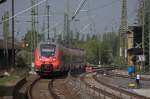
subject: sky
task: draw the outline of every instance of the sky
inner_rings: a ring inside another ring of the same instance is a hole
[[[87,0],[87,2],[86,2],[77,16],[76,19],[79,19],[79,21],[73,22],[71,22],[71,30],[81,32],[85,34],[90,33],[102,33],[112,31],[112,26],[116,32],[118,29],[120,24],[121,6],[121,1],[123,0]],[[29,30],[31,29],[31,19],[31,10],[24,11],[26,9],[29,9],[31,6],[31,0],[14,0],[15,2],[15,15],[16,13],[15,22],[15,36],[16,38],[20,38],[24,37],[25,33]],[[61,33],[63,30],[64,13],[65,5],[65,0],[48,0],[48,1],[50,5],[50,15],[52,15],[50,18],[50,32],[52,36],[53,32],[52,28],[56,26],[57,33]],[[127,0],[127,21],[130,26],[134,24],[135,22],[136,16],[137,0]],[[38,15],[39,13],[38,20],[38,32],[43,33],[42,29],[43,27],[44,21],[46,24],[45,9],[46,2],[44,2],[38,5]],[[0,4],[0,23],[2,20],[2,16],[4,12],[9,11],[11,17],[11,0],[7,0],[7,2],[2,4]],[[81,0],[70,0],[70,17],[71,17],[77,8]],[[0,24],[0,38],[2,38],[2,24]],[[37,1],[41,2],[44,0],[39,0]],[[46,29],[44,33],[47,33]],[[24,13],[20,13],[23,11],[25,12]],[[10,20],[10,25],[11,23],[11,18]]]

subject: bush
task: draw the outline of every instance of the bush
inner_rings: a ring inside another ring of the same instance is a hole
[[[16,55],[16,66],[21,68],[25,68],[28,67],[31,62],[31,54],[33,53],[29,52],[25,51],[26,50],[23,50],[19,51]],[[32,56],[33,56],[33,55],[32,54]]]

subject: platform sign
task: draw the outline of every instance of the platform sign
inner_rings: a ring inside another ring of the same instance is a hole
[[[138,57],[139,61],[145,61],[145,56],[143,55],[139,55]]]
[[[128,75],[132,75],[135,71],[135,67],[134,66],[130,66],[129,68],[128,66]]]

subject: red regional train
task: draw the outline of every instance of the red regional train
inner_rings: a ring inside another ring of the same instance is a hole
[[[83,49],[73,48],[68,48],[58,44],[54,42],[50,42],[49,41],[45,42],[40,42],[38,45],[38,46],[35,51],[35,58],[34,67],[36,72],[40,75],[46,74],[50,74],[56,71],[63,72],[64,72],[75,69],[84,69],[85,63],[85,51]]]

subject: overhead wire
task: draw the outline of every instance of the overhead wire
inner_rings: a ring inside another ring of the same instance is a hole
[[[120,1],[121,0],[115,0],[111,2],[102,6],[100,6],[90,9],[91,10],[89,11],[102,9],[116,3]]]
[[[100,10],[113,4],[118,2],[119,1],[121,0],[114,0],[116,1],[112,1],[111,3],[106,4],[102,6],[96,7],[92,9],[88,9],[87,12],[88,10],[91,11],[96,9],[100,9]],[[85,21],[89,20],[90,19],[91,20],[100,15],[99,14],[99,13],[94,14],[96,15],[90,16],[89,17],[89,13],[87,17],[80,18],[80,20]],[[94,23],[93,21],[92,23]]]
[[[121,0],[117,0],[115,1],[114,1],[110,3],[104,5],[100,7],[95,7],[97,8],[90,9],[90,11],[98,8],[102,9],[111,5],[118,2],[119,1]],[[134,17],[133,13],[134,15],[134,10],[129,14],[128,14],[127,18],[128,16],[128,20],[133,18]],[[90,16],[91,19],[93,19],[98,16],[100,16],[100,14],[98,13],[94,14],[96,15]],[[79,18],[83,21],[87,21],[88,19],[89,21],[89,16],[85,17],[81,18],[83,19]],[[117,23],[119,23],[120,20],[119,19]],[[111,20],[110,22],[107,24],[110,24]],[[120,17],[117,18],[120,19]],[[105,17],[104,16],[104,18],[105,18]]]
[[[4,22],[10,20],[15,17],[20,15],[24,13],[37,6],[45,2],[47,0],[43,0],[38,3],[32,6],[21,11],[17,13],[13,16],[12,16],[7,19],[3,21],[2,22]],[[1,23],[1,22],[0,22],[0,23]]]

